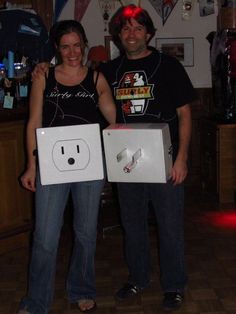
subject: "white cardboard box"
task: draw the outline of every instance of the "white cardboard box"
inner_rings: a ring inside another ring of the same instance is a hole
[[[164,123],[137,123],[133,124],[112,124],[103,131],[103,135],[108,181],[113,182],[135,182],[158,183],[166,183],[169,177],[172,164],[172,149],[168,124]]]
[[[64,183],[97,180],[104,178],[103,163],[100,130],[99,124],[88,124],[84,125],[78,125],[58,127],[40,128],[36,129],[37,144],[41,184],[43,185]]]

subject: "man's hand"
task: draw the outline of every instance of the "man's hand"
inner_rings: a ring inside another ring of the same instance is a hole
[[[45,75],[45,74],[47,71],[49,67],[49,63],[45,62],[41,62],[43,63],[38,63],[35,67],[32,73],[31,72],[32,79],[33,81],[39,77],[41,75]]]
[[[176,159],[176,160],[171,171],[171,178],[174,185],[180,184],[184,181],[186,177],[188,172],[187,163],[184,161],[183,161]]]

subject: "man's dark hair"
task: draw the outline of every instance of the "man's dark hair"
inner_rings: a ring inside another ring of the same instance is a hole
[[[150,41],[155,34],[156,30],[154,26],[153,22],[150,16],[147,11],[140,7],[132,4],[131,5],[125,6],[120,7],[117,11],[112,17],[109,24],[109,31],[115,44],[119,47],[118,48],[122,49],[120,40],[119,35],[121,31],[121,29],[128,23],[126,22],[130,22],[132,18],[136,20],[138,23],[146,27],[147,33],[151,35],[149,41]]]

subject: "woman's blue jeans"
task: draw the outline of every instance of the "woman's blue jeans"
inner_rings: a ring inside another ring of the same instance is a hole
[[[154,209],[158,228],[159,240],[160,278],[162,287],[164,292],[183,292],[187,279],[185,267],[184,248],[184,189],[183,185],[178,185],[174,186],[171,182],[165,184],[139,183],[118,183],[118,192],[120,204],[122,224],[124,228],[125,238],[125,247],[126,259],[129,271],[129,282],[142,288],[146,287],[149,283],[150,279],[150,263],[149,242],[148,217],[149,201],[151,201]]]
[[[73,215],[74,241],[73,251],[67,281],[67,289],[70,302],[75,302],[80,299],[93,299],[96,295],[94,258],[96,246],[97,226],[97,220],[101,194],[104,184],[103,180],[42,186],[37,177],[36,208],[35,227],[30,267],[29,272],[29,281],[27,297],[22,300],[21,307],[26,309],[32,314],[47,314],[53,299],[54,282],[56,266],[57,252],[61,230],[63,223],[64,210],[68,199],[69,193],[71,191],[74,208]]]

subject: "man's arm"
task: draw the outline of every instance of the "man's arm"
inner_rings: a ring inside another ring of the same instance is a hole
[[[32,81],[34,81],[34,80],[39,78],[39,76],[44,75],[45,75],[45,74],[48,70],[50,64],[47,62],[40,62],[42,63],[38,63],[35,67],[31,74],[32,78]]]
[[[116,107],[113,98],[112,93],[107,81],[102,73],[99,73],[99,75],[97,85],[97,89],[99,97],[99,108],[106,120],[111,124],[116,122]]]
[[[174,184],[178,184],[182,183],[185,179],[187,175],[188,171],[187,164],[188,156],[188,152],[191,136],[192,124],[191,117],[191,113],[190,106],[187,104],[185,105],[177,108],[177,112],[179,121],[179,145],[177,157],[174,163],[171,174],[171,177]]]

